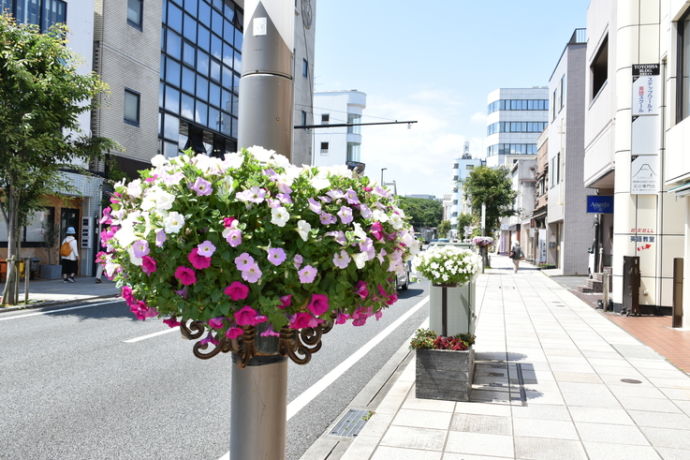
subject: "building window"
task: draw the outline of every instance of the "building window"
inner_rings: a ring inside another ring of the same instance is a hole
[[[303,59],[302,68],[302,73],[303,77],[308,77],[309,68],[308,61],[305,59]]]
[[[565,75],[563,75],[560,80],[560,84],[559,105],[559,112],[564,107],[565,87]]]
[[[321,114],[321,124],[328,124],[330,120],[330,115],[327,113],[323,114]]]
[[[55,237],[60,235],[51,235],[51,230],[55,231],[54,223],[55,209],[51,207],[39,208],[29,215],[25,226],[21,227],[19,236],[21,247],[48,247],[57,243],[56,241],[49,241],[51,236]],[[7,224],[2,213],[0,213],[0,247],[7,247],[8,234],[7,233]]]
[[[320,153],[323,155],[327,155],[328,153],[329,147],[329,143],[327,142],[321,142],[320,145]]]
[[[492,113],[496,111],[544,111],[548,110],[548,100],[544,99],[502,99],[491,102],[488,106],[488,114]]]
[[[132,26],[137,28],[142,29],[143,4],[143,0],[128,0],[127,7],[127,20],[128,24]]]
[[[140,94],[134,91],[129,89],[125,89],[124,98],[124,121],[135,126],[139,126],[140,118]]]
[[[555,89],[553,90],[552,101],[553,99],[552,108],[552,121],[555,120],[556,116],[556,103],[557,93],[557,89]]]
[[[361,116],[357,114],[348,114],[348,124],[347,131],[348,133],[357,134],[361,134],[361,126],[359,125],[361,122]]]
[[[351,161],[360,162],[360,144],[356,143],[348,142],[347,145],[346,161]]]
[[[603,87],[607,80],[608,64],[608,35],[603,41],[590,66],[592,86],[592,99],[596,98],[596,97]]]
[[[678,76],[677,105],[677,122],[679,122],[687,117],[690,113],[690,10],[688,10],[680,20],[678,24],[679,37],[678,44]]]
[[[44,0],[43,12],[41,22],[41,30],[45,32],[48,28],[57,23],[66,23],[66,10],[67,6],[65,1],[60,0]]]

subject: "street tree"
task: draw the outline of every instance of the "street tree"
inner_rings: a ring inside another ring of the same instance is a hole
[[[466,213],[461,213],[458,218],[458,234],[460,235],[460,239],[462,240],[470,236],[465,230],[465,228],[471,226],[476,221],[472,214]]]
[[[448,234],[451,228],[451,226],[450,221],[447,220],[443,220],[438,226],[437,230],[438,236],[444,238],[448,237]]]
[[[398,197],[400,207],[406,214],[410,218],[410,222],[417,231],[423,228],[435,228],[440,225],[443,215],[443,210],[441,201],[432,199],[405,197]]]
[[[78,57],[66,46],[67,28],[61,24],[53,27],[43,35],[35,25],[18,25],[10,15],[0,15],[0,207],[7,222],[8,238],[8,272],[3,294],[3,304],[17,304],[18,276],[14,262],[19,258],[20,230],[45,194],[64,186],[60,178],[60,169],[74,169],[73,163],[75,159],[89,160],[100,157],[105,150],[116,147],[115,143],[107,139],[88,135],[79,131],[78,116],[92,109],[96,96],[108,89],[95,73],[84,75],[77,72]]]
[[[499,226],[501,218],[515,214],[513,206],[516,193],[512,188],[512,183],[509,176],[509,172],[505,167],[495,168],[490,168],[483,165],[472,170],[464,184],[464,192],[471,205],[473,215],[477,218],[481,218],[482,203],[486,206],[485,235],[493,235]]]

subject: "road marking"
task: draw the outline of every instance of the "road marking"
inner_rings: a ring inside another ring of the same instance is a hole
[[[124,343],[135,343],[141,341],[158,336],[170,333],[175,331],[179,329],[179,326],[176,326],[176,327],[157,332],[137,337],[131,339],[123,340]]]
[[[428,302],[430,296],[426,296],[377,335],[342,362],[287,405],[286,421],[288,421],[334,382],[359,360],[381,342],[404,322]],[[229,460],[229,452],[218,459],[221,460]]]
[[[120,302],[123,300],[119,298],[118,299],[99,303],[82,305],[78,306],[59,309],[43,311],[38,312],[19,315],[2,318],[0,316],[0,321],[7,321],[11,320],[43,315],[60,312],[93,307],[105,305]]]

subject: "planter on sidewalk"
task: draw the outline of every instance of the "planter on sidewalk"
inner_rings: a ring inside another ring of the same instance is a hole
[[[415,394],[416,398],[459,401],[468,401],[471,389],[474,364],[474,350],[471,348],[467,350],[416,349],[416,387]]]
[[[50,280],[59,279],[61,276],[61,266],[53,264],[42,264],[40,267],[40,279]]]

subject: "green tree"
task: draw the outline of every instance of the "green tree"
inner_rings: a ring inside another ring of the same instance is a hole
[[[451,228],[451,226],[450,221],[446,220],[443,220],[438,226],[437,230],[438,234],[439,237],[444,238],[448,237],[448,234]]]
[[[509,172],[505,167],[495,168],[490,168],[483,165],[472,170],[464,184],[464,192],[471,205],[473,216],[477,219],[481,219],[481,212],[482,204],[486,205],[486,212],[485,229],[486,235],[493,235],[498,228],[502,217],[510,216],[515,213],[513,206],[516,193],[512,188],[512,182],[509,176]]]
[[[72,53],[66,45],[67,29],[63,26],[55,26],[43,35],[35,25],[18,25],[10,15],[0,15],[0,207],[6,219],[8,228],[8,273],[3,295],[3,303],[12,305],[17,303],[18,278],[13,262],[19,258],[19,234],[29,215],[37,207],[42,196],[65,186],[59,175],[62,168],[75,168],[71,164],[75,159],[90,160],[98,157],[106,150],[117,146],[107,139],[85,135],[79,132],[78,115],[92,109],[96,97],[108,88],[95,74],[82,75],[77,72],[78,57]]]
[[[443,215],[443,210],[441,201],[433,199],[416,198],[406,197],[398,197],[400,207],[410,219],[410,223],[414,226],[415,229],[437,227],[440,225]]]
[[[465,227],[471,226],[475,221],[474,217],[470,214],[466,213],[462,213],[458,218],[458,234],[460,239],[462,240],[470,236],[465,233]]]

